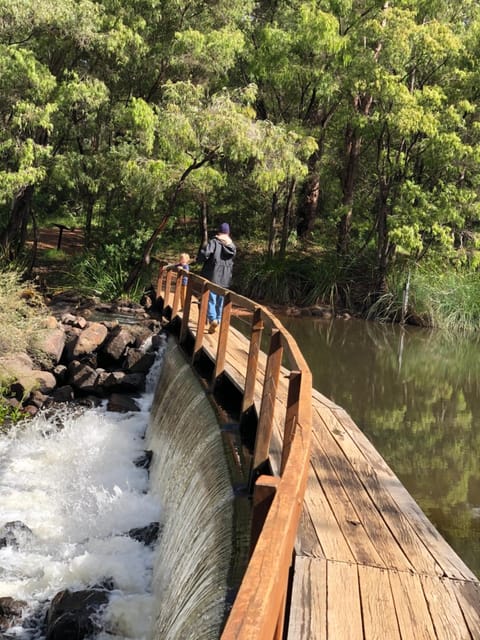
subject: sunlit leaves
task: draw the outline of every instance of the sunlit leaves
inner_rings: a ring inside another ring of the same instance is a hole
[[[89,47],[98,37],[95,18],[101,14],[101,4],[88,0],[63,0],[59,2],[55,0],[2,0],[0,8],[0,42],[19,45],[27,38],[31,38],[35,32],[37,37],[43,32],[57,38],[69,38],[75,41],[79,47]],[[35,45],[35,39],[30,44]]]
[[[244,46],[244,36],[240,31],[229,28],[225,28],[221,30],[213,30],[206,33],[191,29],[176,33],[175,54],[175,63],[197,74],[199,80],[207,78],[215,74],[225,75],[233,65]]]

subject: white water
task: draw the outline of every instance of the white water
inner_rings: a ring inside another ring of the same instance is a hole
[[[150,373],[146,392],[138,401],[142,411],[125,414],[107,412],[105,406],[77,413],[77,407],[64,410],[47,419],[44,414],[17,427],[9,435],[0,437],[0,529],[6,522],[21,521],[32,530],[33,536],[20,536],[18,549],[11,546],[0,548],[0,595],[25,600],[30,608],[24,615],[41,619],[48,603],[57,592],[63,589],[77,590],[112,579],[115,587],[104,615],[104,631],[97,638],[142,640],[148,636],[152,623],[153,599],[151,588],[154,551],[126,535],[129,530],[162,520],[159,498],[148,492],[148,472],[133,464],[145,449],[144,435],[148,422],[155,383],[161,363],[162,349]],[[28,640],[40,638],[38,629],[18,626],[8,631],[8,636]]]

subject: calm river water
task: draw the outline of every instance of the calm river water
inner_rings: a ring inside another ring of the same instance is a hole
[[[280,317],[283,323],[297,341],[312,371],[314,387],[345,409],[373,443],[436,527],[472,570],[480,576],[480,340],[455,337],[412,327],[403,327],[353,320],[338,320],[331,322],[313,318]]]

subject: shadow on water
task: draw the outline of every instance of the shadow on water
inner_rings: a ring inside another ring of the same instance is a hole
[[[480,433],[480,341],[476,338],[456,337],[422,329],[389,325],[355,320],[327,322],[319,319],[282,317],[282,321],[297,341],[312,371],[314,387],[345,409],[370,439],[436,527],[476,575],[480,576]]]

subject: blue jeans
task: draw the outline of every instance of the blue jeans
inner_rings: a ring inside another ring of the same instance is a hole
[[[219,324],[221,320],[224,301],[224,297],[211,291],[210,290],[209,296],[207,314],[207,318],[209,322],[216,320]]]

